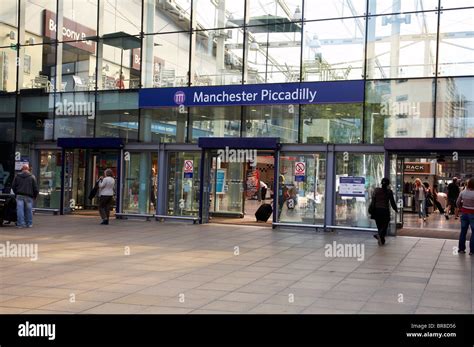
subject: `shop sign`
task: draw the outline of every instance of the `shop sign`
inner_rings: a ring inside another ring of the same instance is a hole
[[[95,53],[95,41],[85,41],[86,37],[92,37],[96,36],[96,31],[92,29],[67,18],[63,16],[63,25],[62,29],[63,41],[78,41],[76,42],[67,42],[68,45],[87,51],[93,54]],[[53,40],[57,39],[56,38],[57,25],[56,20],[56,13],[52,12],[48,10],[44,10],[44,36]]]
[[[340,177],[339,192],[339,196],[354,197],[365,197],[365,177],[358,177],[348,176],[346,177]]]
[[[430,174],[431,172],[431,163],[411,162],[405,162],[404,165],[404,173],[415,174],[413,173],[426,174]]]
[[[314,82],[271,84],[241,85],[215,86],[181,88],[148,88],[139,90],[139,108],[145,108],[186,106],[184,107],[202,106],[260,105],[277,104],[310,104],[333,103],[355,103],[363,101],[364,87],[364,81],[327,81],[325,82]]]
[[[305,179],[305,173],[306,167],[304,162],[296,162],[295,165],[295,181],[298,182],[303,182]]]
[[[192,178],[193,176],[194,167],[193,166],[193,160],[185,160],[184,163],[184,178]]]

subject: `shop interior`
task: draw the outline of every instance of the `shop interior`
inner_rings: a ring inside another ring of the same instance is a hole
[[[402,228],[397,234],[402,235],[427,236],[442,235],[449,238],[457,238],[460,230],[460,221],[456,217],[456,211],[454,208],[449,210],[449,219],[445,219],[445,210],[448,204],[447,195],[448,185],[453,182],[454,177],[458,178],[457,182],[461,191],[474,171],[474,158],[460,158],[454,161],[452,157],[440,155],[434,155],[432,156],[412,156],[403,158],[403,184],[397,187],[397,195],[398,203],[402,198],[403,204]],[[416,203],[414,187],[416,179],[420,179],[423,184],[428,187],[429,194],[436,195],[441,211],[433,199],[428,199],[426,210],[426,221],[419,217],[419,208]]]

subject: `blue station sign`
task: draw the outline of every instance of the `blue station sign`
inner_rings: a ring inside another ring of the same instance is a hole
[[[176,107],[182,105],[186,107],[201,106],[228,106],[282,104],[315,104],[338,103],[356,103],[363,102],[364,90],[364,81],[330,81],[326,82],[311,82],[272,84],[238,85],[194,87],[164,88],[153,88],[141,89],[139,93],[139,108]]]

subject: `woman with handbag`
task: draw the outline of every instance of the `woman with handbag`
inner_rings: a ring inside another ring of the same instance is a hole
[[[105,225],[109,225],[109,220],[110,212],[113,202],[115,184],[115,180],[113,177],[113,171],[110,169],[106,169],[104,173],[106,178],[100,176],[98,185],[99,187],[99,211],[102,221],[100,224]]]
[[[371,204],[369,208],[369,213],[371,214],[371,218],[375,220],[377,227],[378,233],[372,236],[377,239],[379,246],[386,244],[385,243],[385,237],[387,233],[389,225],[390,219],[390,204],[394,211],[398,212],[393,193],[391,189],[389,189],[390,182],[388,178],[383,178],[381,182],[381,187],[375,189],[372,195],[372,199]]]
[[[419,218],[423,218],[423,221],[426,221],[426,202],[427,192],[425,186],[424,186],[419,178],[418,177],[415,181],[414,192],[416,204],[416,206],[418,210]]]

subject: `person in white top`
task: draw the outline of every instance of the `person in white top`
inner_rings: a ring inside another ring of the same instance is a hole
[[[101,176],[98,183],[99,189],[99,212],[102,219],[101,225],[108,225],[109,223],[110,211],[112,206],[114,193],[115,181],[113,177],[113,173],[111,169],[106,169],[104,172],[105,178]]]

